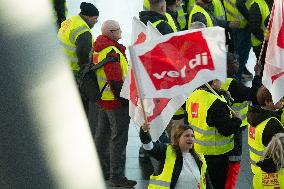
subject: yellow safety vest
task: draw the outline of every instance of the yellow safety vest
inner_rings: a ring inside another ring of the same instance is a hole
[[[175,113],[174,115],[179,116],[180,115],[184,115],[185,113],[185,111],[181,106]]]
[[[114,46],[111,46],[104,49],[99,52],[94,52],[93,56],[95,57],[96,55],[98,62],[96,63],[98,63],[104,60],[109,52],[113,50],[120,55],[120,65],[121,67],[123,80],[125,79],[127,72],[128,68],[128,64],[126,59],[124,55]],[[107,79],[104,71],[104,67],[102,67],[98,69],[97,68],[96,73],[98,82],[100,90],[102,90],[105,85],[107,81]],[[109,84],[107,84],[102,94],[101,100],[114,100],[115,98],[115,97],[112,91]]]
[[[268,173],[264,172],[260,169],[257,171],[253,178],[253,187],[256,189],[284,189],[284,168],[282,168],[276,173]]]
[[[190,28],[190,26],[192,22],[192,16],[196,13],[200,13],[204,15],[206,19],[206,26],[209,27],[213,27],[213,25],[214,27],[213,22],[210,16],[202,7],[198,5],[194,5],[192,10],[191,11],[189,15],[188,26],[189,30]]]
[[[62,23],[57,36],[60,41],[60,42],[64,49],[64,51],[68,58],[70,62],[71,67],[73,71],[73,72],[77,72],[81,69],[78,62],[78,58],[76,52],[76,47],[75,43],[78,37],[82,34],[86,32],[90,32],[91,34],[91,31],[89,27],[85,21],[78,15],[71,17],[63,22]],[[92,38],[92,45],[93,43],[93,36]]]
[[[144,0],[143,3],[143,10],[145,11],[149,11],[150,9],[150,4],[149,0]]]
[[[233,149],[234,145],[234,136],[233,134],[227,137],[220,134],[216,128],[208,126],[206,120],[208,110],[214,102],[214,101],[218,99],[225,103],[227,102],[224,97],[220,98],[213,94],[207,91],[199,89],[193,92],[188,98],[186,102],[186,110],[188,114],[188,122],[192,127],[194,131],[195,135],[195,142],[194,146],[196,151],[205,155],[220,155],[228,152]]]
[[[177,32],[177,27],[172,17],[169,13],[165,13],[165,15],[168,21],[162,20],[155,21],[155,22],[151,24],[156,27],[157,27],[157,24],[158,26],[161,22],[165,22],[168,23],[170,27],[171,27],[174,32]]]
[[[182,2],[178,8],[177,12],[178,14],[178,21],[180,26],[182,30],[186,28],[186,22],[187,12],[185,12],[185,10],[184,6],[185,6],[183,2]]]
[[[248,103],[249,102],[245,101],[241,103],[233,103],[232,108],[235,111],[240,113],[241,114],[242,122],[241,127],[248,125],[247,118],[248,107]],[[233,78],[226,78],[226,82],[221,84],[221,89],[228,91],[230,85],[233,80]]]
[[[263,153],[265,149],[265,147],[262,142],[262,137],[263,131],[265,128],[269,120],[274,119],[276,119],[281,124],[279,120],[275,117],[270,117],[259,124],[255,127],[252,127],[249,123],[248,130],[248,141],[250,158],[251,168],[253,173],[255,174],[261,169],[255,164],[259,161],[260,161],[263,155]]]
[[[213,15],[216,16],[214,17],[220,20],[225,20],[225,11],[223,6],[220,0],[212,0],[212,3],[214,7],[214,11]]]
[[[196,6],[196,1],[194,0],[189,0],[188,3],[188,4],[187,8],[189,15],[191,11],[193,8],[195,4]]]
[[[246,24],[247,26],[247,21],[244,16],[240,13],[236,5],[236,0],[224,0],[224,6],[226,14],[227,20],[228,21],[239,21],[240,23],[240,28],[245,28]],[[248,11],[250,9],[251,5],[253,2],[253,0],[247,0],[245,4]]]
[[[261,21],[261,29],[263,30],[264,34],[264,41],[267,36],[268,36],[268,32],[265,25],[265,21],[268,16],[269,18],[270,12],[269,8],[266,2],[264,1],[266,0],[254,0],[253,2],[258,4],[258,6],[259,6],[262,18]],[[257,38],[251,33],[251,40],[252,46],[257,47],[255,46],[260,46],[262,43],[262,41],[261,41]]]
[[[157,176],[151,175],[148,187],[148,189],[170,189],[170,186],[173,172],[176,159],[176,154],[174,150],[171,145],[168,145],[167,148],[166,153],[166,157],[162,173],[161,174]],[[201,172],[200,181],[200,188],[202,189],[206,189],[206,182],[205,175],[207,167],[207,165],[204,157],[201,153],[200,155],[199,153],[200,159],[202,162]]]

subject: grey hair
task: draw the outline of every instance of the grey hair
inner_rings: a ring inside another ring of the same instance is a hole
[[[278,133],[274,135],[266,148],[264,152],[263,159],[261,160],[272,158],[272,159],[276,166],[277,171],[278,171],[282,168],[284,168],[284,133]]]
[[[195,22],[194,22],[190,24],[190,28],[188,29],[195,29],[206,28],[206,25],[204,23],[197,21]]]

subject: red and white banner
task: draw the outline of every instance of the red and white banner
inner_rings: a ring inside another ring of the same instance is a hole
[[[267,50],[266,59],[266,63],[273,65],[276,67],[284,69],[284,18],[284,1],[282,0],[274,0],[274,5],[272,11],[272,16],[271,20],[269,40]]]
[[[185,93],[190,94],[193,90],[207,82],[215,79],[219,79],[225,82],[226,74],[226,62],[225,39],[224,29],[217,27],[212,27],[210,28],[204,28],[199,30],[178,32],[162,36],[153,40],[129,47],[132,67],[139,82],[139,86],[141,93],[141,98],[171,98]]]
[[[171,99],[165,98],[144,99],[143,102],[148,123],[149,122],[151,127],[150,131],[153,141],[157,140],[165,129],[172,117],[176,111],[185,101],[188,95],[182,95]],[[143,114],[142,106],[141,106],[135,80],[133,71],[130,66],[128,75],[125,80],[121,93],[121,97],[129,99],[129,114],[132,119],[134,123],[140,126],[145,122]],[[161,35],[156,29],[150,26],[150,29],[146,29],[146,26],[136,18],[134,16],[133,20],[132,39],[132,44],[138,44],[144,42],[146,39],[146,32],[147,34],[147,40],[149,40],[149,36],[154,37],[160,37]]]
[[[284,0],[274,0],[274,5],[272,11],[272,19],[270,27],[270,32],[266,55],[265,63],[262,82],[267,88],[271,92],[274,103],[278,102],[284,95],[284,89],[283,91],[284,81]]]

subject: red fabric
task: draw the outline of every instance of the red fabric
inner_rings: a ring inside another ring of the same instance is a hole
[[[229,162],[229,169],[227,174],[227,178],[225,186],[225,189],[234,189],[236,186],[237,178],[240,171],[240,162]]]
[[[100,35],[96,40],[93,45],[93,48],[95,52],[98,52],[110,46],[114,46],[119,49],[121,53],[125,56],[125,52],[126,48],[122,45],[117,42],[110,39],[106,36],[102,35]],[[122,77],[122,71],[120,66],[120,62],[113,62],[106,64],[104,67],[104,71],[106,75],[107,81],[109,84],[110,82],[111,81],[120,81],[121,83],[123,82]],[[100,100],[98,102],[103,109],[110,110],[120,107],[121,103],[117,100]],[[114,52],[111,54],[108,55],[110,56],[115,57],[119,56]]]

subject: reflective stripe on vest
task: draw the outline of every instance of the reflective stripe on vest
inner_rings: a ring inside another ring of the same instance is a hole
[[[111,47],[108,47],[99,52],[94,52],[93,57],[97,56],[97,61],[99,62],[93,62],[96,64],[104,60],[109,52],[113,50],[120,56],[120,68],[121,66],[123,81],[126,76],[128,68],[128,64],[126,59],[122,53],[114,46],[109,46]],[[98,69],[97,68],[96,73],[98,82],[100,90],[104,87],[106,82],[107,82],[106,76],[104,71],[104,67],[102,67]],[[114,100],[115,98],[115,97],[111,89],[109,84],[107,84],[102,94],[101,100]]]
[[[167,148],[166,153],[166,157],[162,173],[161,174],[157,176],[151,175],[150,178],[148,189],[170,189],[171,179],[172,181],[172,176],[176,159],[176,154],[174,150],[171,145],[168,145]],[[207,165],[204,157],[202,154],[198,154],[200,159],[202,163],[200,179],[200,189],[206,189],[206,183],[205,174],[207,169]]]
[[[241,103],[233,103],[232,108],[235,111],[239,112],[241,114],[242,122],[241,127],[246,126],[248,124],[247,119],[248,106],[248,102],[246,101],[245,101]],[[221,89],[228,91],[229,87],[230,87],[231,83],[233,80],[233,78],[226,78],[226,82],[221,84]]]
[[[252,127],[250,124],[248,127],[248,140],[250,159],[252,172],[255,174],[259,168],[259,167],[256,166],[256,164],[262,157],[265,147],[262,142],[262,137],[263,131],[265,128],[269,120],[273,119],[277,120],[281,124],[279,120],[275,117],[271,117],[263,121],[255,127]]]
[[[206,119],[208,110],[214,102],[215,100],[219,99],[216,95],[201,89],[197,89],[189,97],[186,102],[186,110],[188,114],[188,122],[193,128],[195,132],[195,150],[199,153],[206,155],[219,155],[228,152],[233,149],[234,143],[233,134],[227,137],[220,134],[215,127],[211,127],[207,125]],[[222,102],[226,103],[224,97],[220,99]]]
[[[254,176],[253,179],[253,187],[256,189],[280,189],[284,188],[284,168],[282,168],[276,173],[269,173],[263,172],[260,168]]]
[[[265,25],[265,21],[270,14],[270,11],[268,6],[266,2],[264,1],[266,0],[254,0],[254,3],[257,3],[259,7],[261,14],[262,19],[261,20],[260,26],[264,34],[264,38],[266,38],[268,36],[268,32]],[[252,46],[260,46],[262,43],[262,41],[261,41],[252,34],[251,33],[251,38]]]
[[[221,20],[225,20],[225,11],[223,6],[220,0],[212,0],[212,3],[214,7],[214,11],[213,15],[218,19]]]
[[[182,30],[186,28],[186,20],[187,12],[185,12],[185,7],[183,6],[185,6],[183,2],[182,2],[178,8],[177,10],[178,16],[178,21]]]
[[[224,0],[224,6],[226,14],[227,20],[228,21],[240,21],[240,28],[245,28],[246,24],[247,26],[247,21],[239,11],[236,5],[236,0]],[[247,0],[245,4],[247,9],[248,10],[249,10],[253,1],[254,0]]]
[[[168,23],[174,32],[177,32],[178,30],[173,18],[172,17],[169,13],[165,13],[165,15],[168,21]]]
[[[188,27],[189,29],[192,22],[192,16],[196,13],[200,13],[204,15],[206,19],[206,25],[207,27],[211,27],[215,26],[213,24],[213,22],[210,16],[202,7],[198,5],[194,5],[194,6],[190,13],[188,23]]]
[[[77,72],[80,68],[78,62],[78,58],[76,52],[76,47],[75,43],[79,35],[80,35],[85,32],[91,32],[89,27],[83,19],[78,15],[71,17],[63,22],[62,23],[57,35],[61,45],[63,46],[65,54],[66,54],[70,62],[71,67],[73,71]],[[93,37],[92,39],[92,44],[93,42]]]

